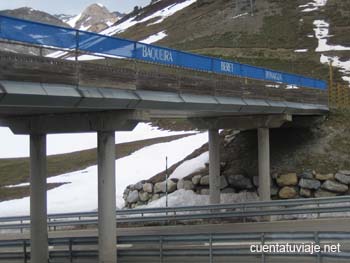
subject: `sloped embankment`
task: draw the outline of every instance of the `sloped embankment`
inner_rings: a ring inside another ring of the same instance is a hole
[[[287,198],[331,196],[348,194],[350,179],[350,137],[350,112],[332,112],[323,122],[314,122],[311,126],[300,128],[293,127],[274,129],[270,131],[271,158],[272,198]],[[224,193],[240,193],[246,191],[257,192],[258,185],[257,180],[258,171],[257,160],[258,153],[256,131],[246,131],[238,133],[234,131],[226,130],[221,133],[221,188]],[[169,168],[168,173],[170,177],[168,184],[168,192],[174,192],[180,189],[192,190],[198,194],[208,194],[209,185],[208,174],[208,163],[203,163],[202,168],[188,174],[184,174],[179,178],[172,178],[173,172],[183,164],[198,157],[209,150],[207,143],[178,163]],[[165,171],[147,180],[128,187],[123,195],[127,203],[128,208],[146,204],[165,196]]]

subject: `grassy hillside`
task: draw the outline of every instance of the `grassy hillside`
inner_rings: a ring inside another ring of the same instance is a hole
[[[24,197],[29,195],[29,187],[7,188],[3,186],[18,184],[28,182],[29,178],[29,158],[14,158],[12,159],[0,159],[0,202],[6,200]],[[71,153],[49,156],[47,161],[48,165],[48,177],[54,176],[84,169],[88,167],[96,164],[96,149],[88,149],[90,150],[79,151]],[[127,156],[144,147],[159,143],[167,142],[191,135],[187,134],[185,135],[177,135],[131,142],[126,143],[116,144],[116,158],[118,159]],[[49,190],[60,185],[61,184],[48,184]]]
[[[281,0],[263,0],[255,1],[254,16],[248,15],[234,18],[236,14],[246,12],[248,8],[238,11],[233,0],[207,0],[200,1],[178,12],[166,19],[162,23],[152,24],[153,20],[138,24],[123,32],[120,36],[137,40],[141,40],[166,29],[168,36],[161,40],[157,44],[207,55],[215,56],[264,67],[306,75],[317,78],[328,80],[328,67],[320,63],[321,54],[315,52],[319,41],[314,37],[307,37],[315,34],[313,22],[318,19],[324,19],[331,24],[330,33],[335,36],[330,39],[330,43],[345,45],[349,45],[349,34],[344,34],[350,29],[350,20],[348,19],[350,12],[349,2],[340,0],[329,0],[327,6],[315,12],[301,12],[300,5],[306,5],[310,0],[287,1]],[[182,0],[163,0],[142,10],[136,19],[140,20],[172,3],[178,3]],[[334,52],[339,56],[350,59],[350,52]],[[295,49],[308,49],[307,53],[296,53]],[[335,77],[338,81],[342,81],[338,72]]]

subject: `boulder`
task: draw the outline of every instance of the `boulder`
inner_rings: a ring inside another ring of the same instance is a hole
[[[336,193],[331,192],[321,189],[317,190],[314,194],[314,195],[316,198],[329,197],[333,197],[337,195]]]
[[[321,187],[322,189],[337,193],[343,193],[348,191],[348,186],[335,181],[328,180],[324,182]]]
[[[226,194],[235,193],[235,190],[232,188],[228,187],[222,190],[221,191],[222,194]]]
[[[253,185],[250,179],[251,178],[246,177],[243,175],[231,175],[227,177],[229,184],[235,188],[236,189],[241,190],[252,189],[253,187]]]
[[[201,175],[196,175],[192,177],[192,182],[194,185],[198,185],[199,184],[201,179]]]
[[[129,194],[130,190],[129,188],[126,188],[123,193],[123,199],[126,200]]]
[[[153,184],[151,183],[145,183],[143,186],[143,191],[148,193],[152,193],[153,191]]]
[[[143,202],[145,202],[149,200],[150,198],[150,196],[148,192],[139,192],[139,199]]]
[[[305,170],[307,171],[303,171],[301,174],[300,173],[298,177],[300,178],[309,179],[313,179],[314,177],[313,172],[310,170]]]
[[[178,181],[177,185],[177,189],[193,190],[194,188],[194,183],[193,185],[192,181],[182,179]]]
[[[310,189],[316,190],[320,188],[321,184],[320,181],[312,179],[306,179],[302,178],[301,180],[300,178],[299,185],[301,188]]]
[[[279,197],[282,199],[288,199],[295,198],[298,194],[295,188],[294,187],[286,186],[282,188],[279,192]]]
[[[318,172],[315,176],[315,179],[322,181],[331,180],[335,179],[334,178],[334,174],[320,174]]]
[[[350,170],[342,170],[338,171],[338,173],[339,173],[350,176]]]
[[[206,176],[201,177],[200,181],[200,185],[205,186],[209,185],[209,175],[204,175]]]
[[[349,185],[350,183],[350,175],[346,175],[341,173],[337,173],[335,176],[335,179],[340,182],[344,184]]]
[[[130,191],[127,197],[126,201],[129,203],[135,203],[139,201],[139,192],[136,190],[132,190],[134,191]]]
[[[276,180],[277,184],[281,187],[286,186],[294,186],[298,184],[298,178],[296,173],[287,173],[289,174],[285,174],[279,175],[277,179]]]
[[[227,187],[228,185],[228,184],[227,180],[225,176],[220,176],[220,189],[223,189]]]
[[[139,182],[137,183],[132,186],[132,190],[138,190],[138,191],[142,190],[143,186],[141,182]]]
[[[312,196],[312,193],[310,189],[302,188],[301,187],[299,192],[300,196],[308,198]]]
[[[156,183],[154,186],[154,193],[166,193],[166,182],[164,181],[162,182]],[[171,180],[168,180],[167,183],[167,189],[168,193],[170,193],[174,192],[177,188],[177,183]]]

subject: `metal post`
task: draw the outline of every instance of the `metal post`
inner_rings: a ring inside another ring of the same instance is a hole
[[[99,213],[98,221],[99,243],[99,263],[117,263],[116,244],[116,217],[115,213],[116,209],[116,193],[115,170],[115,131],[109,131],[107,132],[98,132],[98,215]]]
[[[209,239],[209,256],[210,260],[208,261],[211,263],[213,263],[213,245],[212,234],[210,234]]]
[[[318,232],[314,232],[314,237],[315,243],[316,245],[320,245],[319,235]],[[317,254],[317,258],[316,262],[319,263],[321,263],[322,259],[321,256],[321,252],[318,252]]]
[[[164,237],[160,236],[160,263],[163,263],[163,238]]]
[[[258,131],[258,146],[259,178],[259,192],[260,200],[263,201],[268,201],[271,199],[270,180],[270,154],[269,129],[267,128],[259,128]]]
[[[262,248],[265,244],[265,233],[261,233],[261,240]],[[266,262],[265,259],[265,255],[264,250],[262,250],[261,259],[261,263],[265,263]]]
[[[166,178],[165,182],[166,198],[166,208],[168,208],[168,157],[166,157]]]
[[[209,187],[210,187],[209,191],[210,197],[209,195],[210,203],[211,204],[219,204],[220,202],[220,148],[219,133],[217,129],[210,129],[209,132]]]
[[[48,262],[48,241],[47,218],[47,191],[46,178],[47,174],[46,153],[46,135],[37,135],[32,134],[30,137],[30,205],[31,231],[31,262],[40,263],[44,263]]]
[[[27,257],[27,247],[26,240],[23,240],[23,247],[24,259],[24,263],[27,263],[28,258]]]
[[[70,263],[73,263],[73,242],[71,237],[69,240],[69,253]]]

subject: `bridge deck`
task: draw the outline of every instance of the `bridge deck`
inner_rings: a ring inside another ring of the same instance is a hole
[[[267,102],[268,104],[281,103],[298,103],[302,105],[313,105],[317,108],[324,110],[327,106],[327,90],[307,88],[291,88],[287,85],[248,79],[244,79],[228,75],[216,74],[211,73],[145,63],[122,59],[107,59],[92,61],[81,61],[77,62],[68,60],[43,57],[30,55],[0,52],[0,80],[21,82],[48,83],[70,85],[84,87],[92,92],[98,88],[111,88],[115,90],[158,92],[166,92],[183,96],[189,95],[204,96],[212,98],[235,98],[246,102],[251,100]],[[0,102],[0,108],[15,106],[5,104]],[[64,90],[64,86],[58,84],[55,88]],[[1,113],[9,115],[9,110]],[[25,86],[23,86],[22,96],[25,92]],[[169,110],[174,110],[170,106]]]

